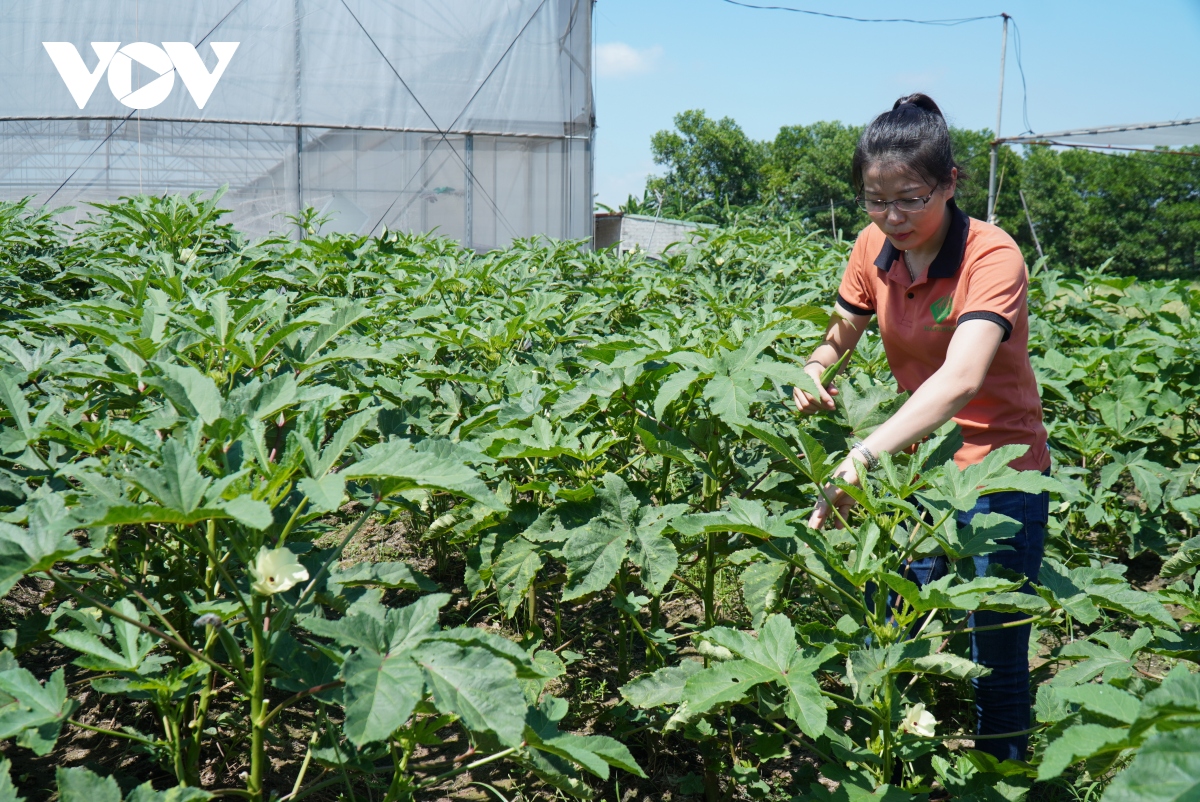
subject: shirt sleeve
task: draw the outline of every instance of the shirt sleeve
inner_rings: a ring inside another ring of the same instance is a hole
[[[875,313],[874,285],[868,270],[875,270],[867,244],[869,227],[859,233],[838,289],[837,304],[854,315],[869,316]]]
[[[991,320],[1004,330],[1002,341],[1008,340],[1019,317],[1026,309],[1028,289],[1028,276],[1022,254],[1015,245],[1004,244],[995,246],[973,260],[967,271],[967,290],[962,312],[957,319],[957,325],[976,319]]]

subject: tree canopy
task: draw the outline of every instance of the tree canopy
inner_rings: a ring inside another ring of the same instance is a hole
[[[1032,146],[1018,150],[1004,145],[999,154],[997,222],[1015,238],[1031,262],[1038,257],[1034,236],[1051,263],[1068,268],[1095,267],[1112,258],[1111,271],[1123,274],[1155,277],[1196,275],[1200,264],[1200,148],[1187,149],[1188,155],[1158,152],[1106,153]],[[623,210],[706,222],[727,223],[738,217],[799,218],[815,228],[854,234],[870,221],[854,203],[855,190],[850,181],[850,164],[861,127],[831,121],[781,127],[773,140],[754,141],[731,117],[713,120],[701,109],[676,114],[674,130],[656,132],[650,144],[654,161],[665,169],[662,175],[649,177],[643,199],[630,198]],[[957,191],[958,204],[972,217],[985,218],[991,131],[951,128],[956,157],[966,174]]]

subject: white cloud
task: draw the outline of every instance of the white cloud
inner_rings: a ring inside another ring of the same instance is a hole
[[[664,52],[661,46],[656,45],[643,49],[638,49],[621,42],[611,42],[597,45],[596,52],[596,64],[598,76],[608,78],[623,78],[652,72]]]

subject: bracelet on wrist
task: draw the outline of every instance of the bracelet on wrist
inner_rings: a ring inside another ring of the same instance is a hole
[[[851,447],[851,451],[857,451],[864,459],[864,463],[868,471],[873,471],[877,469],[880,464],[879,460],[871,450],[860,440],[854,442]]]
[[[815,359],[811,359],[805,363],[803,367],[807,367],[813,364],[820,365],[823,370],[827,367],[819,360]]]

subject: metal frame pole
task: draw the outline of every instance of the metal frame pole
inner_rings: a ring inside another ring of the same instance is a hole
[[[996,221],[995,209],[996,203],[996,184],[999,141],[1002,116],[1005,69],[1005,60],[1007,48],[1007,36],[1009,17],[1008,13],[1002,13],[1003,22],[1002,47],[1000,63],[999,90],[997,117],[993,141],[991,146],[987,211],[987,221],[993,225]]]
[[[469,133],[464,136],[465,143],[464,149],[465,183],[464,218],[464,243],[467,248],[474,248],[474,234],[473,230],[474,216],[473,200],[475,179],[474,172],[474,135]]]

